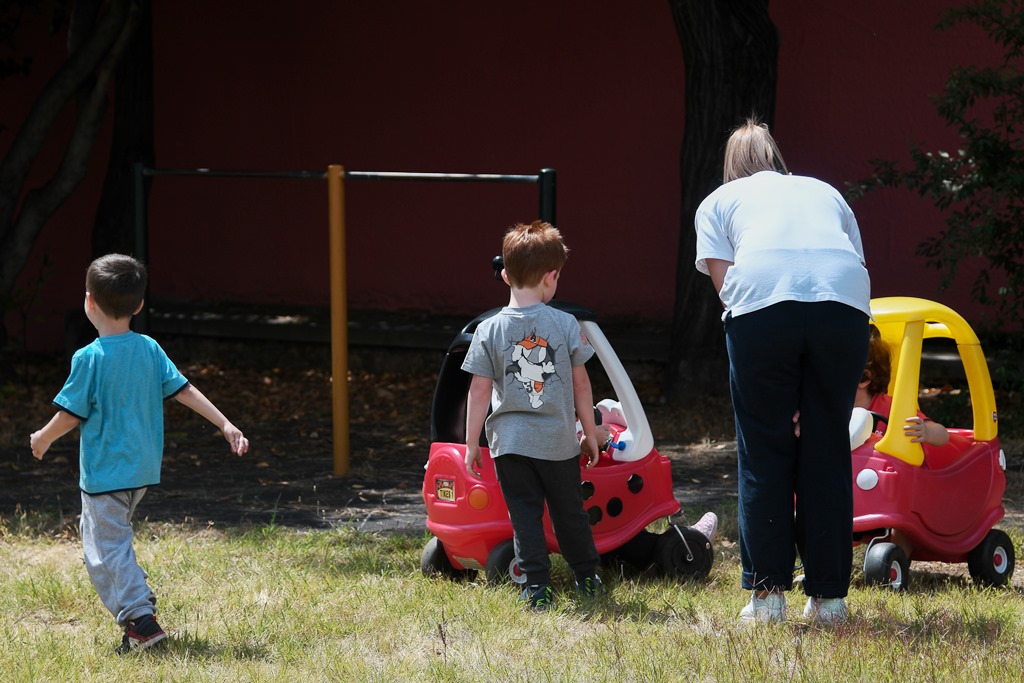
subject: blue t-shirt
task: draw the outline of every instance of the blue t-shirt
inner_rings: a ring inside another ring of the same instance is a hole
[[[163,450],[163,401],[181,391],[188,383],[156,342],[145,335],[130,333],[99,338],[73,355],[70,377],[52,403],[81,421],[80,488],[88,494],[98,494],[159,484]]]

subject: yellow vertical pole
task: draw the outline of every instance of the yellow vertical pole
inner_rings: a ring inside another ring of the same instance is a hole
[[[349,425],[347,296],[346,280],[347,282],[344,195],[344,167],[340,165],[329,165],[327,174],[329,199],[330,253],[332,396],[334,476],[342,476],[348,473],[350,452]]]

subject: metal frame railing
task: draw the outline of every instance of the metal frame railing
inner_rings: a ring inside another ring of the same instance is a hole
[[[290,180],[327,180],[328,190],[331,315],[332,378],[348,378],[348,338],[345,233],[345,212],[344,193],[346,180],[456,182],[491,183],[536,183],[539,187],[539,219],[556,224],[556,171],[547,167],[534,175],[364,171],[347,171],[340,165],[330,165],[326,171],[244,171],[238,170],[150,168],[137,162],[133,167],[135,257],[148,264],[149,227],[144,178],[167,176],[269,179]],[[338,477],[348,473],[350,462],[349,411],[347,382],[333,381],[332,385],[333,473]],[[137,330],[149,331],[148,310],[144,307],[137,318]]]

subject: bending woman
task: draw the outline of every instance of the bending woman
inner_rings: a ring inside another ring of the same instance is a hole
[[[696,214],[696,268],[711,278],[725,308],[723,317],[730,368],[730,389],[734,408],[738,451],[739,532],[743,588],[751,591],[751,601],[739,615],[744,621],[777,622],[786,619],[785,592],[791,588],[797,549],[805,567],[806,618],[833,624],[849,618],[845,601],[851,576],[853,502],[848,423],[867,353],[870,287],[858,225],[851,210],[838,191],[815,178],[790,175],[768,127],[750,119],[731,134],[724,155],[724,184],[704,199]]]

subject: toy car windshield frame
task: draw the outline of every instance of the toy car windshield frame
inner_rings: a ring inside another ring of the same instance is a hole
[[[891,349],[894,372],[890,380],[889,391],[893,398],[891,415],[917,415],[919,407],[918,401],[923,339],[945,338],[954,340],[963,364],[973,409],[974,441],[991,441],[996,438],[998,417],[989,369],[978,338],[964,318],[943,304],[915,297],[885,297],[872,299],[870,305],[875,325]],[[910,442],[901,430],[891,429],[879,440],[875,449],[918,467],[925,460],[922,444]]]

